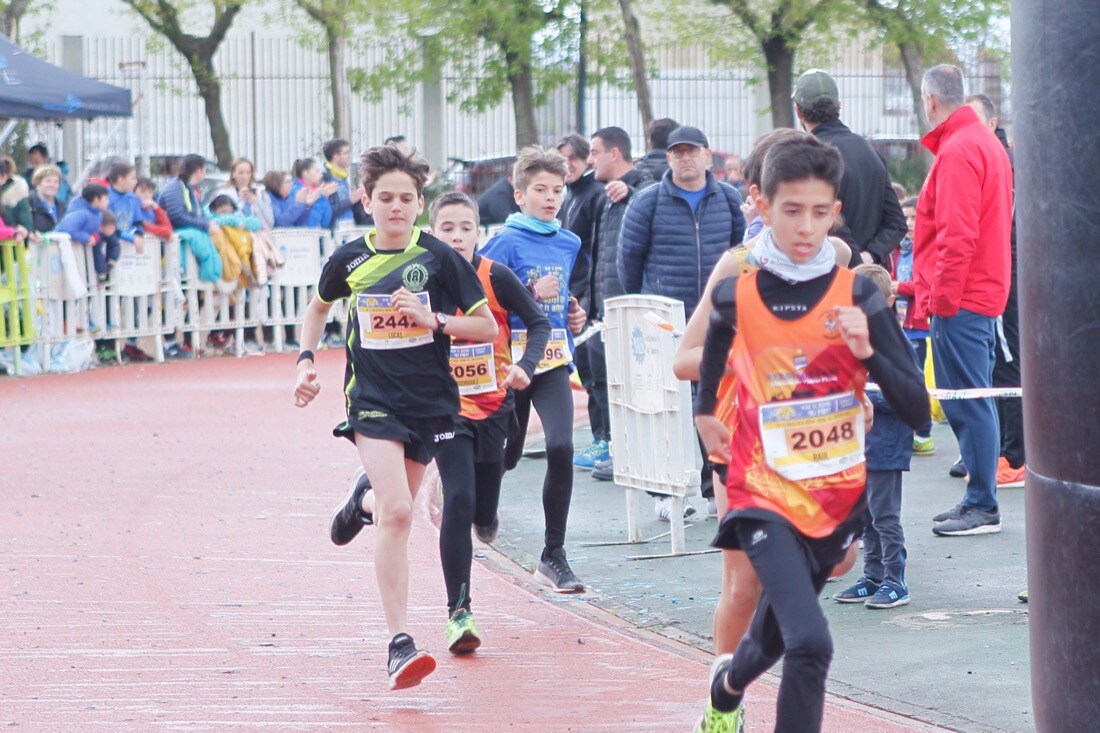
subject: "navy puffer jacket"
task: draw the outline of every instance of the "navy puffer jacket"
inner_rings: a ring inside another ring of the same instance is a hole
[[[674,185],[669,171],[659,183],[633,196],[624,217],[617,255],[617,268],[620,281],[626,292],[659,295],[680,300],[685,304],[686,315],[689,319],[700,299],[709,276],[722,254],[741,243],[745,227],[740,195],[730,184],[718,181],[708,171],[705,195],[694,212]]]

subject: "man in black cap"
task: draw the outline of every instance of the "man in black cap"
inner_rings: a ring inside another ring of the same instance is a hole
[[[617,268],[620,281],[626,293],[654,294],[682,300],[689,320],[700,300],[711,272],[722,255],[731,248],[741,244],[745,226],[741,197],[732,185],[716,179],[711,172],[712,157],[707,137],[698,127],[681,126],[669,134],[667,157],[670,168],[658,184],[637,194],[624,217],[617,255]],[[704,469],[702,494],[708,499],[708,513],[715,514],[714,502],[709,470]],[[668,500],[659,498],[654,509],[660,519],[668,519]]]
[[[906,221],[883,161],[863,137],[854,133],[839,120],[840,102],[836,83],[827,73],[819,69],[811,69],[797,79],[793,96],[797,115],[805,129],[816,137],[837,147],[844,161],[844,171],[838,194],[842,205],[841,214],[842,222],[835,234],[849,244],[852,250],[851,266],[866,263],[886,264],[907,233]]]

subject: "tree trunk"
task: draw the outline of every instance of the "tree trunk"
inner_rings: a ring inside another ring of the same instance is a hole
[[[650,90],[648,82],[644,50],[639,22],[632,9],[632,0],[619,0],[623,18],[625,35],[627,41],[632,77],[644,130],[648,131],[654,117],[652,107]]]
[[[792,96],[794,59],[795,51],[782,36],[774,36],[763,41],[762,47],[767,65],[773,127],[778,128],[794,128],[794,120]]]
[[[349,98],[350,94],[345,63],[346,38],[338,32],[326,29],[327,43],[333,111],[332,129],[334,138],[348,139],[350,134],[350,111]]]
[[[191,69],[203,101],[208,122],[216,160],[221,170],[230,170],[233,158],[229,134],[224,119],[222,108],[220,83],[211,62],[206,59],[191,59]]]
[[[12,42],[18,44],[19,40],[19,25],[22,17],[27,10],[31,0],[11,0],[6,6],[2,14],[0,14],[0,32],[7,36]]]
[[[906,78],[911,90],[914,111],[918,124],[919,135],[922,137],[928,130],[928,123],[924,116],[922,98],[921,85],[923,69],[923,50],[919,44],[900,42],[898,46],[905,73]]]
[[[520,61],[513,57],[508,57],[508,64],[509,71],[508,76],[511,89],[516,127],[516,144],[518,149],[538,143],[538,131],[535,118],[534,103],[533,78],[530,60]]]

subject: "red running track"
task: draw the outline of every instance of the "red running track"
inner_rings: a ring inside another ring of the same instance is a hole
[[[550,597],[501,562],[475,565],[477,615],[486,643],[473,658],[453,659],[444,650],[445,596],[437,554],[437,535],[425,500],[419,506],[412,541],[411,629],[420,644],[437,654],[439,669],[418,688],[393,694],[387,690],[384,666],[388,638],[375,592],[370,535],[339,549],[328,541],[329,516],[344,495],[357,458],[350,444],[329,436],[341,416],[342,355],[328,351],[321,355],[322,397],[306,411],[292,407],[293,357],[275,356],[102,369],[78,375],[0,381],[0,554],[0,726],[16,731],[463,731],[687,731],[700,710],[708,670],[703,659],[603,618],[582,600]],[[927,729],[831,700],[826,730],[885,733]],[[750,731],[771,730],[775,687],[761,681],[749,695]]]

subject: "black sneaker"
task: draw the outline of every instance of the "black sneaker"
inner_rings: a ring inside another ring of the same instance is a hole
[[[559,593],[575,593],[584,592],[585,586],[576,578],[567,561],[565,552],[563,548],[556,548],[548,552],[544,550],[543,556],[534,575],[536,581]]]
[[[153,357],[146,353],[136,345],[132,344],[126,344],[122,351],[122,356],[132,362],[144,363],[154,361]]]
[[[416,648],[412,638],[406,633],[401,633],[394,637],[389,646],[388,676],[391,691],[405,689],[419,685],[421,681],[435,670],[436,663],[433,657],[427,652]]]
[[[499,513],[493,520],[491,524],[483,526],[474,524],[475,533],[478,539],[485,544],[492,544],[498,536],[500,520],[499,521]]]
[[[1000,515],[998,511],[987,512],[971,505],[963,505],[958,518],[949,519],[933,527],[934,534],[941,536],[968,536],[1001,533],[1001,527]]]
[[[607,459],[596,462],[591,475],[593,479],[601,481],[613,481],[614,477],[613,459]]]
[[[373,515],[365,512],[361,509],[363,498],[372,487],[364,470],[361,466],[355,473],[348,495],[344,501],[334,512],[331,523],[330,536],[335,545],[346,545],[355,538],[364,525],[373,525]]]
[[[949,510],[936,515],[932,518],[933,524],[938,524],[950,520],[958,519],[961,516],[964,504],[961,502]]]
[[[956,462],[949,468],[949,475],[954,478],[962,478],[966,476],[968,472],[961,456],[960,455]]]
[[[188,347],[175,343],[171,343],[164,346],[164,354],[167,359],[181,360],[194,359],[194,353]]]

